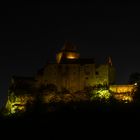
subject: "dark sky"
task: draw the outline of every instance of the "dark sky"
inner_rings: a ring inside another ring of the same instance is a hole
[[[140,9],[139,5],[130,3],[120,4],[122,3],[112,3],[112,4],[100,2],[101,3],[94,3],[82,4],[78,3],[60,4],[52,4],[32,2],[24,2],[19,3],[13,3],[5,4],[1,5],[0,24],[0,94],[1,102],[6,98],[7,92],[9,82],[12,75],[25,76],[32,76],[36,74],[37,70],[41,68],[48,61],[53,61],[56,53],[60,49],[61,49],[66,39],[67,40],[71,41],[77,45],[82,57],[94,57],[98,63],[105,63],[108,55],[112,57],[113,64],[116,68],[117,76],[117,83],[127,83],[130,73],[135,72],[140,72],[140,67],[139,63],[140,55],[140,14]]]

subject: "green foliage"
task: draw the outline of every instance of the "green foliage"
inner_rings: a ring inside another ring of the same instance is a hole
[[[101,102],[109,102],[111,97],[111,93],[109,91],[107,86],[105,85],[97,85],[99,86],[91,87],[86,87],[84,90],[86,94],[89,98],[90,100],[96,102],[94,101]]]
[[[106,89],[104,89],[100,88],[102,89],[93,90],[92,93],[91,98],[92,102],[94,100],[103,100],[108,102],[111,96],[111,93]]]

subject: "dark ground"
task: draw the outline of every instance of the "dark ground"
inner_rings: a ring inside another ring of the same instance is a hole
[[[96,138],[98,139],[102,138],[107,139],[107,138],[111,139],[115,139],[115,138],[119,139],[123,137],[125,138],[130,136],[131,137],[135,137],[137,136],[133,134],[134,132],[133,131],[139,135],[139,131],[140,119],[139,121],[140,116],[135,113],[131,114],[131,113],[99,113],[95,114],[87,113],[75,113],[71,114],[67,113],[68,114],[60,113],[62,114],[56,113],[44,117],[40,117],[21,119],[5,120],[1,121],[1,126],[0,126],[2,134],[6,133],[5,137],[9,136],[8,137],[16,139],[22,139],[20,138],[29,139],[27,138],[36,139],[34,138],[43,139],[58,139],[62,138],[67,139],[82,139],[80,138],[88,139],[92,139]]]
[[[118,139],[125,137],[124,138],[131,136],[134,138],[138,135],[139,135],[140,119],[140,113],[139,109],[137,109],[131,106],[132,107],[116,108],[111,108],[115,110],[103,110],[105,109],[98,110],[99,108],[93,111],[94,110],[80,110],[80,109],[76,111],[72,110],[64,110],[42,114],[35,112],[30,113],[32,114],[26,114],[25,116],[12,118],[2,118],[1,116],[0,125],[0,130],[2,135],[6,132],[6,136],[16,139],[18,135],[20,135],[19,139],[20,138],[28,139],[29,137],[33,139],[34,138],[39,137],[39,139],[58,139],[62,138],[69,139],[80,139],[82,138],[87,139],[102,138],[102,136],[105,140],[106,138],[113,139],[117,138]],[[137,134],[132,134],[135,133]]]

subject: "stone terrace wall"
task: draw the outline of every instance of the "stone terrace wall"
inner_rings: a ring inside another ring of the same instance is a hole
[[[136,90],[136,86],[134,85],[110,85],[109,88],[109,90],[116,93],[120,93],[133,92]]]

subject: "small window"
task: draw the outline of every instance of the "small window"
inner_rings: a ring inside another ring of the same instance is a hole
[[[94,73],[97,75],[99,75],[99,72],[97,71]]]

